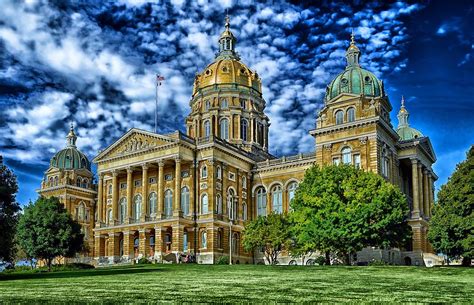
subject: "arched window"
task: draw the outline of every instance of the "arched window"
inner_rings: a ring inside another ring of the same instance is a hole
[[[109,184],[108,189],[108,194],[111,195],[112,193],[112,184]]]
[[[57,182],[59,181],[58,176],[55,176],[54,179],[54,185],[57,186],[58,186],[59,183]]]
[[[205,230],[203,230],[201,234],[201,248],[207,248],[207,231]]]
[[[237,218],[237,203],[235,199],[235,193],[233,189],[229,188],[227,198],[227,203],[229,219],[234,220],[238,219]]]
[[[387,152],[385,148],[382,151],[381,166],[381,170],[382,174],[384,177],[388,177],[389,175],[389,160]]]
[[[342,163],[345,164],[350,164],[352,163],[351,152],[351,148],[349,147],[345,147],[341,150],[342,156]]]
[[[207,214],[209,212],[208,209],[208,196],[207,194],[203,194],[201,197],[201,214]]]
[[[210,107],[210,101],[208,100],[206,100],[204,104],[204,111],[208,111]]]
[[[77,187],[81,187],[82,181],[81,177],[77,177],[76,181],[76,185]]]
[[[84,221],[86,217],[86,213],[85,206],[83,202],[81,202],[78,207],[77,213],[78,217],[78,218],[80,221]]]
[[[124,197],[120,199],[119,204],[119,219],[118,219],[121,224],[125,222],[126,217],[127,213],[127,201],[125,197]]]
[[[247,219],[247,204],[245,203],[243,203],[242,208],[242,218],[245,222]]]
[[[217,179],[222,179],[222,170],[220,166],[217,166],[217,171],[216,169],[217,175]]]
[[[50,187],[54,186],[53,177],[49,177],[49,185]]]
[[[150,193],[149,197],[148,212],[150,216],[155,216],[157,212],[157,195],[155,192],[151,192],[153,193]]]
[[[190,201],[190,195],[189,188],[185,186],[181,190],[181,209],[183,213],[183,215],[189,215]]]
[[[107,212],[107,224],[110,224],[108,225],[112,224],[113,220],[112,209],[109,209]]]
[[[209,137],[211,132],[210,123],[209,119],[208,121],[207,119],[204,123],[204,137]]]
[[[273,212],[281,214],[283,212],[282,205],[282,187],[279,185],[272,187],[272,208]]]
[[[201,178],[207,178],[207,166],[205,165],[203,165],[201,169]]]
[[[141,215],[141,211],[142,199],[141,195],[136,195],[134,198],[134,203],[133,212],[134,212],[133,216],[136,221],[137,221],[140,219]]]
[[[82,187],[84,188],[88,188],[89,180],[85,178],[82,180]]]
[[[216,242],[217,241],[216,245],[218,249],[222,249],[223,243],[222,238],[223,240],[223,236],[222,229],[219,228],[217,232],[217,238]]]
[[[222,198],[220,194],[217,194],[216,199],[216,213],[220,215],[222,214]]]
[[[353,108],[349,108],[347,111],[347,121],[350,122],[354,122],[355,120],[355,109]]]
[[[86,161],[83,157],[81,160],[81,166],[82,168],[86,168],[87,166],[86,165]]]
[[[338,110],[335,114],[336,122],[336,124],[342,124],[343,122],[343,112],[342,110]]]
[[[298,186],[297,182],[291,182],[288,186],[288,201],[290,209],[291,211],[291,203],[295,195],[296,190]]]
[[[228,107],[228,103],[227,98],[226,100],[225,98],[221,100],[221,108],[223,109],[227,109]]]
[[[242,188],[245,189],[247,188],[247,180],[246,176],[243,176],[242,179]]]
[[[228,119],[222,119],[220,123],[220,138],[226,140],[230,139],[229,138],[229,123]]]
[[[244,120],[241,121],[241,138],[243,141],[247,141],[248,135],[248,121],[244,119]]]
[[[238,254],[239,250],[238,252],[239,246],[239,241],[238,234],[236,233],[234,233],[232,237],[232,253],[234,254]]]
[[[257,190],[257,216],[266,216],[266,192],[265,188],[261,187]]]
[[[168,217],[172,216],[172,209],[173,195],[171,190],[169,189],[165,191],[165,200],[164,205],[165,205],[164,209],[164,213],[166,217]]]

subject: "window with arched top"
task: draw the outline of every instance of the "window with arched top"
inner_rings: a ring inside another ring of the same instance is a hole
[[[112,184],[109,184],[108,189],[108,194],[111,195],[112,193],[113,187],[112,189]]]
[[[237,201],[235,197],[235,193],[233,189],[229,188],[227,198],[227,203],[229,219],[234,220],[238,219],[237,218],[238,213],[237,208]]]
[[[388,177],[389,175],[389,160],[387,151],[384,147],[382,151],[381,166],[381,172],[384,177]]]
[[[119,223],[123,224],[125,221],[127,214],[127,201],[125,197],[124,197],[120,199],[119,204],[119,212],[118,219]]]
[[[275,213],[279,213],[280,215],[283,211],[282,198],[282,187],[279,185],[277,185],[273,187],[271,191],[272,199],[272,211]]]
[[[216,197],[216,214],[217,214],[221,215],[222,213],[222,198],[220,194],[217,194]]]
[[[188,233],[186,229],[184,229],[183,236],[183,251],[186,252],[188,251]]]
[[[239,238],[238,233],[233,233],[232,240],[232,253],[237,255],[239,251]]]
[[[343,117],[344,115],[342,110],[337,110],[335,114],[336,124],[342,124],[343,122]]]
[[[204,137],[209,137],[211,133],[210,121],[208,120],[207,119],[204,123]]]
[[[83,158],[81,160],[81,166],[82,168],[86,168],[87,166],[86,160]]]
[[[225,98],[221,100],[221,108],[223,109],[227,109],[228,107],[228,102],[226,98]]]
[[[82,181],[82,187],[84,188],[88,188],[89,182],[90,181],[86,178],[85,177]]]
[[[350,122],[354,122],[355,120],[355,109],[353,108],[349,108],[347,111],[347,121]]]
[[[241,138],[243,141],[247,141],[248,137],[248,121],[244,119],[244,120],[241,121]]]
[[[207,194],[203,194],[201,197],[201,214],[207,214],[209,211],[208,195]]]
[[[157,195],[155,192],[151,192],[149,195],[149,199],[148,210],[149,215],[153,216],[156,215],[157,211]]]
[[[185,215],[189,215],[190,211],[190,192],[188,187],[186,186],[181,189],[181,210],[184,216]]]
[[[208,111],[210,107],[210,101],[208,100],[207,99],[204,103],[204,111]]]
[[[352,164],[351,149],[350,147],[345,147],[341,150],[342,158],[342,163],[345,164]]]
[[[113,220],[112,208],[111,210],[110,208],[107,212],[107,224],[110,224],[108,225],[112,224]]]
[[[226,140],[230,139],[229,138],[229,120],[225,118],[220,121],[220,138]]]
[[[290,209],[291,211],[291,203],[293,199],[295,196],[296,190],[298,186],[297,182],[291,182],[288,186],[288,201]]]
[[[205,230],[204,229],[201,233],[201,248],[207,248],[207,231]]]
[[[247,188],[247,180],[246,176],[243,176],[242,179],[242,188],[245,189]]]
[[[58,186],[59,182],[58,176],[55,176],[54,179],[54,185],[57,186]]]
[[[77,187],[81,187],[82,181],[81,177],[77,177],[76,181],[76,185]]]
[[[220,179],[218,180],[222,179],[222,170],[220,166],[217,166],[216,173],[217,179]]]
[[[133,216],[134,220],[137,221],[140,219],[141,215],[142,198],[143,197],[139,194],[134,197]]]
[[[203,165],[201,169],[201,178],[207,178],[208,175],[207,170],[207,166],[205,165]]]
[[[173,195],[171,190],[169,189],[165,191],[164,209],[164,213],[166,217],[168,217],[172,216],[172,211]]]
[[[48,185],[51,187],[54,186],[54,182],[53,177],[49,177],[49,181]]]
[[[266,216],[266,191],[264,187],[260,187],[257,191],[256,194],[257,212],[257,216]]]
[[[245,203],[243,203],[242,208],[242,220],[246,221],[248,216],[247,215],[247,204]]]
[[[82,202],[81,202],[78,207],[77,212],[78,220],[80,221],[84,221],[86,218],[86,211],[85,204]]]

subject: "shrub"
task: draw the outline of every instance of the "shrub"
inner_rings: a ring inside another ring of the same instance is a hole
[[[139,259],[137,263],[138,264],[151,264],[151,263],[147,258],[143,257]]]
[[[217,265],[228,265],[229,263],[229,257],[227,256],[223,256],[219,257],[219,258],[217,262]]]
[[[368,266],[386,266],[390,264],[386,262],[381,260],[373,260],[368,263]]]
[[[318,265],[325,265],[326,261],[325,257],[323,256],[319,256],[315,259],[315,263]]]

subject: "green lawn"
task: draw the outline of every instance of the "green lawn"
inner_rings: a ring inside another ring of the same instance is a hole
[[[474,294],[474,269],[458,268],[375,267],[327,267],[240,265],[229,266],[209,265],[142,265],[136,266],[105,268],[92,270],[46,273],[0,275],[0,303],[49,303],[53,302],[82,303],[141,303],[161,301],[182,302],[336,302],[350,301],[355,302],[368,301],[472,303]]]

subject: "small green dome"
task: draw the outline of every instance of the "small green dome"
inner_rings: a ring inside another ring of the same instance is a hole
[[[360,49],[355,45],[354,36],[352,36],[350,45],[346,52],[347,68],[337,76],[327,87],[325,100],[328,101],[343,93],[347,93],[372,97],[378,97],[385,96],[383,85],[383,82],[378,79],[373,73],[360,67],[359,63]]]
[[[67,147],[61,150],[54,155],[50,162],[50,166],[62,169],[84,169],[91,170],[91,165],[88,159],[82,152],[77,149],[76,144],[77,137],[74,132],[74,128],[71,123],[71,128],[67,137]]]
[[[408,126],[403,126],[405,127],[401,127],[397,128],[397,133],[402,141],[407,140],[423,137],[423,134],[419,131],[415,129]]]
[[[383,83],[372,73],[358,66],[348,66],[345,70],[336,77],[328,86],[326,92],[326,100],[330,100],[342,93],[361,94],[365,96],[375,97],[384,96],[385,94],[383,87]]]
[[[90,163],[87,157],[80,151],[74,147],[69,147],[64,149],[63,149],[56,153],[51,160],[50,165],[57,168],[64,169],[86,169],[90,170]]]

